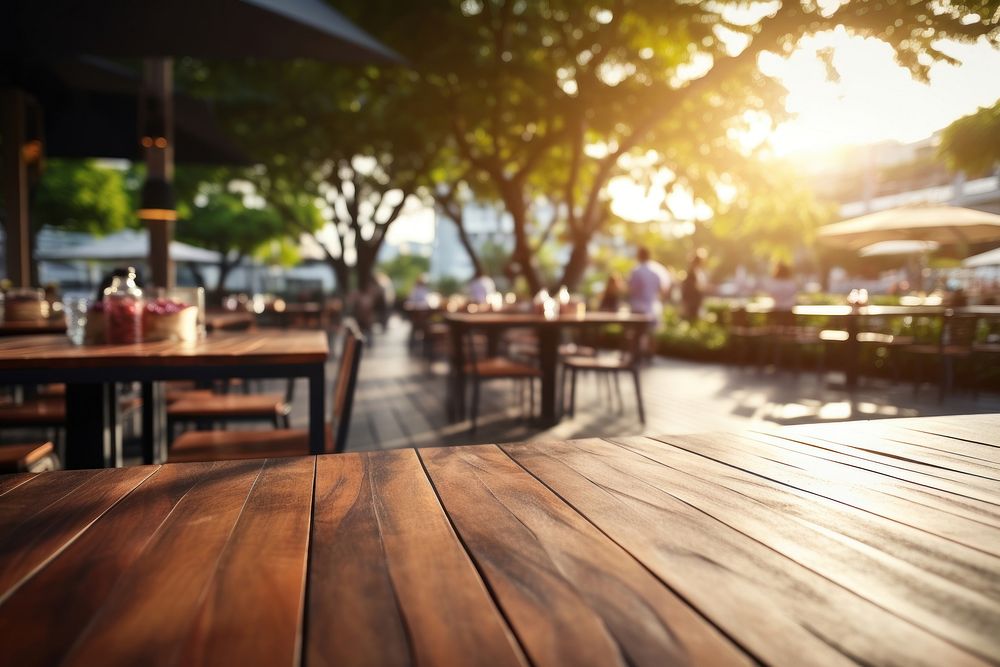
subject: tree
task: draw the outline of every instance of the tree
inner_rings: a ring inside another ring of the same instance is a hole
[[[604,3],[561,0],[427,0],[394,7],[395,17],[382,10],[382,23],[361,22],[414,61],[427,95],[449,114],[455,148],[477,175],[488,179],[514,220],[514,258],[533,291],[542,285],[534,259],[539,247],[553,239],[569,245],[570,253],[560,281],[574,288],[587,266],[590,242],[609,220],[607,183],[624,172],[621,162],[626,155],[655,151],[661,162],[703,198],[710,198],[716,184],[727,176],[726,159],[733,150],[731,135],[744,121],[747,110],[778,116],[781,96],[776,84],[758,70],[757,57],[765,52],[788,54],[803,35],[842,25],[854,33],[881,38],[893,46],[898,60],[918,77],[925,77],[932,61],[950,59],[934,46],[942,38],[972,40],[984,35],[996,44],[999,18],[993,2],[848,2],[836,4],[805,2],[744,3],[708,1],[608,0]],[[554,204],[557,215],[546,224],[533,217],[532,203],[540,196]],[[427,41],[428,34],[448,36]]]
[[[1000,99],[991,107],[983,107],[976,112],[955,121],[943,131],[939,151],[953,168],[967,171],[973,174],[985,174],[1000,163]]]
[[[408,296],[416,282],[429,271],[430,265],[429,258],[421,255],[411,254],[400,254],[389,260],[381,263],[378,268],[390,278],[398,294],[402,297]]]

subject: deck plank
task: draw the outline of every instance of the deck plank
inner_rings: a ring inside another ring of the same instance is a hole
[[[446,509],[535,665],[599,664],[604,665],[726,665],[749,664],[749,659],[624,551],[494,446],[421,449],[420,454]]]
[[[595,439],[571,443],[505,446],[504,450],[639,560],[750,653],[765,663],[799,664],[805,655],[812,664],[894,663],[918,665],[980,664],[984,661],[900,619],[716,519],[700,508],[675,497],[669,488],[645,480],[628,470],[636,456],[613,444]]]
[[[212,463],[163,466],[111,509],[38,573],[29,579],[0,605],[0,627],[4,628],[4,654],[11,664],[57,664],[103,604],[119,579],[133,564],[180,499],[212,468]]]
[[[0,601],[4,598],[37,568],[57,554],[81,534],[106,511],[153,473],[157,468],[144,466],[117,471],[107,470],[87,476],[84,482],[36,512],[27,511],[28,517],[0,537],[2,557],[0,557]],[[61,487],[56,479],[44,479],[27,485],[26,491],[31,491],[32,487],[58,489],[59,494],[67,487]],[[11,495],[18,495],[16,490]]]
[[[197,485],[182,497],[141,554],[122,575],[111,594],[76,642],[63,663],[67,665],[105,665],[176,664],[197,618],[201,604],[217,571],[218,564],[251,491],[260,474],[263,460],[233,462],[215,466]]]
[[[307,656],[308,664],[407,664],[411,658],[415,664],[524,665],[524,656],[449,522],[413,449],[320,458],[317,470],[315,541],[311,552],[310,601]],[[358,549],[377,560],[369,564],[361,563],[356,552],[352,558],[337,558],[346,549]],[[370,626],[363,620],[378,616]]]
[[[300,656],[315,460],[312,456],[267,460],[241,513],[180,658],[181,665],[253,664],[298,666]],[[246,633],[247,628],[267,628],[266,632]]]
[[[632,440],[625,448],[646,461],[619,455],[611,465],[621,465],[647,483],[669,491],[674,496],[802,566],[822,576],[944,641],[953,642],[988,660],[1000,661],[1000,645],[993,636],[995,628],[1000,627],[1000,602],[950,579],[930,572],[920,566],[894,557],[875,547],[838,539],[826,529],[819,529],[790,517],[786,510],[748,499],[747,495],[719,482],[717,469],[689,457],[681,470],[673,466],[678,460],[667,451],[673,448],[647,440]],[[581,443],[579,448],[607,459],[608,453],[603,449],[597,450],[589,443]]]

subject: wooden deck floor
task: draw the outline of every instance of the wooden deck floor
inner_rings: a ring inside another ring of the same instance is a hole
[[[446,364],[430,364],[407,351],[408,324],[394,319],[386,332],[375,334],[362,362],[348,449],[353,451],[442,444],[473,444],[645,434],[675,434],[745,429],[752,425],[784,425],[872,418],[903,417],[1000,411],[1000,394],[982,394],[977,401],[964,392],[939,404],[936,392],[928,386],[915,398],[911,385],[868,381],[852,395],[837,386],[843,377],[831,372],[822,382],[814,374],[762,373],[720,365],[661,358],[643,371],[643,388],[648,420],[645,427],[638,422],[631,383],[622,382],[623,406],[591,377],[583,377],[579,383],[576,416],[545,429],[526,417],[514,384],[505,380],[487,384],[484,390],[479,427],[473,434],[468,421],[449,425],[445,413]],[[292,419],[303,427],[306,421],[305,386],[301,386]],[[328,377],[333,377],[333,361]]]

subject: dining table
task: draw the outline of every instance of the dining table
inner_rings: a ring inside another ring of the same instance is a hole
[[[942,305],[862,305],[854,306],[842,304],[798,304],[790,312],[794,318],[824,318],[829,325],[840,328],[826,333],[835,334],[827,339],[819,339],[844,345],[848,349],[845,370],[845,384],[850,390],[857,387],[859,376],[859,360],[862,340],[860,336],[866,324],[875,319],[900,318],[932,318],[946,321],[953,317],[973,317],[981,320],[1000,321],[1000,306],[988,305],[949,307]],[[767,315],[782,312],[767,304],[751,303],[740,307],[746,314]]]
[[[136,466],[124,469],[26,473],[0,477],[0,623],[4,661],[12,665],[601,665],[859,665],[974,666],[1000,663],[1000,414],[805,425],[734,432],[374,451],[277,459]]]
[[[538,362],[541,375],[541,421],[552,423],[558,418],[557,399],[557,374],[559,358],[559,346],[565,331],[572,330],[596,330],[615,325],[640,333],[648,329],[654,321],[652,316],[638,313],[589,311],[582,314],[559,314],[551,317],[536,313],[492,312],[450,312],[444,315],[451,337],[453,395],[448,404],[453,420],[463,419],[465,415],[466,360],[464,339],[469,332],[481,332],[491,339],[490,347],[495,349],[498,336],[507,330],[522,329],[534,332],[538,342]],[[630,338],[637,345],[640,335],[635,335]]]
[[[40,335],[0,338],[0,383],[30,385],[66,382],[66,468],[118,467],[123,464],[121,427],[118,412],[118,387],[121,383],[142,382],[142,450],[145,463],[152,463],[165,459],[167,436],[164,381],[189,380],[204,382],[234,378],[306,378],[308,382],[310,452],[323,452],[325,435],[325,365],[330,352],[325,331],[275,331],[215,333],[194,341],[164,341],[122,345],[73,345],[66,336]]]
[[[33,320],[0,321],[0,337],[47,334],[56,334],[65,333],[66,329],[66,323],[64,317]]]

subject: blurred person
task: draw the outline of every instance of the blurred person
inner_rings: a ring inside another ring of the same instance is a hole
[[[496,287],[494,281],[488,276],[481,271],[477,270],[473,277],[467,285],[467,290],[470,302],[478,304],[486,304],[492,294],[496,293]]]
[[[681,285],[681,298],[683,315],[687,320],[692,321],[699,319],[701,307],[707,282],[703,266],[706,254],[704,249],[699,248],[693,255],[687,269],[686,275]]]
[[[791,311],[797,303],[797,297],[798,287],[792,276],[790,267],[785,262],[778,262],[775,266],[772,275],[767,287],[769,295],[774,300],[774,311]]]
[[[655,332],[662,326],[663,318],[662,300],[670,292],[671,282],[669,273],[664,266],[652,260],[648,248],[641,246],[636,249],[637,266],[631,271],[628,281],[629,305],[633,313],[651,315],[654,319],[640,345],[649,359],[655,352]]]
[[[625,292],[625,284],[622,276],[618,273],[612,273],[609,276],[599,301],[598,310],[606,312],[617,312],[622,303],[622,299]]]
[[[430,291],[426,276],[420,276],[416,281],[409,295],[406,300],[406,305],[412,308],[423,309],[429,308],[429,299]]]
[[[375,315],[383,331],[386,331],[388,320],[395,305],[395,289],[391,279],[388,275],[380,271],[373,273],[373,293],[372,293]]]

